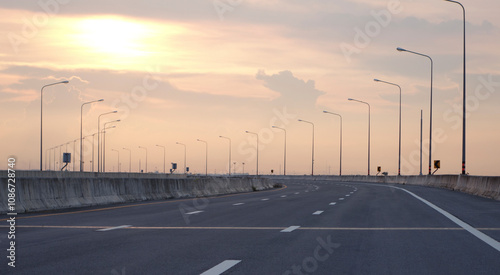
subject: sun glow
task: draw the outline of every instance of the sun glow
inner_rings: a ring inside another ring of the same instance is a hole
[[[97,53],[109,54],[116,56],[125,56],[130,57],[147,55],[151,50],[147,44],[152,35],[152,31],[148,29],[146,25],[118,18],[110,18],[94,18],[84,19],[78,22],[76,29],[77,41],[88,50]]]

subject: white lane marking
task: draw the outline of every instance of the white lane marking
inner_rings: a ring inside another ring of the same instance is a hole
[[[297,195],[301,193],[297,192],[295,194]]]
[[[299,226],[291,226],[279,232],[287,233],[291,232],[301,227]]]
[[[500,252],[500,242],[499,242],[478,230],[466,223],[451,214],[428,201],[420,197],[412,192],[400,187],[391,186],[377,185],[378,186],[387,187],[392,188],[399,189],[406,192],[435,210],[470,233],[481,240],[495,249]]]
[[[323,213],[325,211],[317,211],[312,214],[313,215],[319,215]]]
[[[223,273],[231,268],[237,264],[241,262],[241,260],[226,260],[224,261],[210,269],[200,274],[201,275],[218,275]]]
[[[237,204],[233,204],[233,206],[237,206],[245,204],[243,203],[235,203]]]
[[[269,198],[266,198],[262,199],[262,201],[266,201],[270,199]]]
[[[351,195],[347,194],[346,197],[349,197]]]
[[[197,213],[205,212],[203,211],[194,211],[192,212],[186,213],[186,215],[199,214]]]
[[[333,202],[328,205],[336,205],[336,202]]]
[[[339,200],[344,200],[344,198],[339,198]]]
[[[308,193],[307,189],[305,192]]]
[[[113,230],[124,228],[131,227],[131,225],[124,225],[120,226],[107,228],[96,230],[97,231],[101,232]]]
[[[288,196],[287,195],[283,195],[280,197],[284,198]]]

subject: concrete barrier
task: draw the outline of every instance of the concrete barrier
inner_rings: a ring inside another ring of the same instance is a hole
[[[51,210],[140,201],[209,196],[232,193],[248,192],[273,188],[273,184],[269,179],[263,178],[239,177],[187,177],[183,175],[148,174],[112,173],[74,173],[49,171],[45,172],[16,171],[16,200],[15,207],[17,213]],[[1,176],[0,203],[0,213],[7,214],[8,198],[6,171],[0,171]]]
[[[416,185],[448,189],[493,199],[500,200],[500,177],[467,176],[457,175],[437,175],[431,176],[425,175],[427,176],[313,176],[273,176],[269,178],[275,181],[280,182],[292,179],[299,180],[328,180],[340,182],[368,182],[379,183],[402,184]]]

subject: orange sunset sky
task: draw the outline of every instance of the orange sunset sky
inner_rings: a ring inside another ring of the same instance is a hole
[[[343,174],[367,174],[367,106],[346,100],[351,97],[371,104],[371,170],[374,175],[378,166],[391,175],[397,174],[399,90],[394,86],[373,82],[375,78],[399,84],[402,88],[402,174],[419,174],[420,110],[423,110],[424,174],[428,164],[430,64],[427,58],[395,50],[400,47],[431,56],[434,61],[434,135],[432,159],[441,160],[440,174],[457,174],[461,172],[462,146],[462,11],[459,5],[439,0],[341,0],[337,1],[233,0],[192,0],[186,1],[152,0],[137,1],[57,0],[35,1],[0,1],[0,142],[0,169],[6,169],[8,156],[16,156],[18,169],[38,169],[40,144],[40,88],[45,85],[66,79],[71,83],[44,88],[43,98],[43,168],[48,168],[46,153],[59,155],[59,150],[47,150],[54,147],[73,153],[74,141],[80,137],[80,110],[82,103],[103,98],[103,102],[86,105],[83,112],[83,136],[97,133],[97,118],[102,113],[117,110],[117,114],[102,116],[102,122],[121,119],[106,135],[106,171],[118,171],[118,149],[122,171],[129,171],[129,152],[121,148],[131,148],[132,172],[145,167],[145,151],[138,146],[148,147],[148,172],[163,171],[163,149],[155,145],[165,146],[167,171],[172,161],[179,164],[179,173],[183,170],[184,148],[175,142],[187,144],[187,164],[193,173],[205,173],[205,145],[196,139],[208,141],[208,173],[228,173],[228,142],[220,135],[232,138],[232,159],[238,172],[255,173],[255,137],[244,131],[259,132],[259,173],[266,174],[283,172],[283,132],[270,127],[274,125],[287,129],[287,174],[309,174],[311,170],[311,126],[297,121],[301,119],[315,123],[315,174],[339,174],[339,118],[321,112],[325,110],[343,115]],[[467,12],[467,172],[473,175],[500,175],[500,65],[500,2],[492,0],[462,0]],[[92,151],[91,137],[84,140],[84,169],[90,171]],[[76,141],[78,171],[79,145]]]

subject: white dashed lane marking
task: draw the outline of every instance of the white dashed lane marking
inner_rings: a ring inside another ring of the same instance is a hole
[[[319,215],[323,213],[325,211],[317,211],[312,214],[314,215]]]
[[[328,205],[336,205],[336,202],[333,202]]]
[[[269,198],[266,198],[262,199],[262,201],[266,201],[270,199]]]
[[[119,229],[130,227],[132,226],[130,225],[124,225],[120,226],[107,228],[96,230],[97,231],[102,232],[114,230]]]
[[[194,211],[192,212],[186,213],[186,215],[198,214],[199,213],[204,212],[202,211]]]
[[[210,269],[200,274],[201,275],[219,275],[223,273],[231,268],[237,264],[241,262],[241,260],[226,260],[221,263]]]
[[[291,232],[301,227],[299,226],[291,226],[279,232],[287,233]]]
[[[233,206],[237,206],[245,204],[243,203],[235,203],[237,204],[233,204]]]

